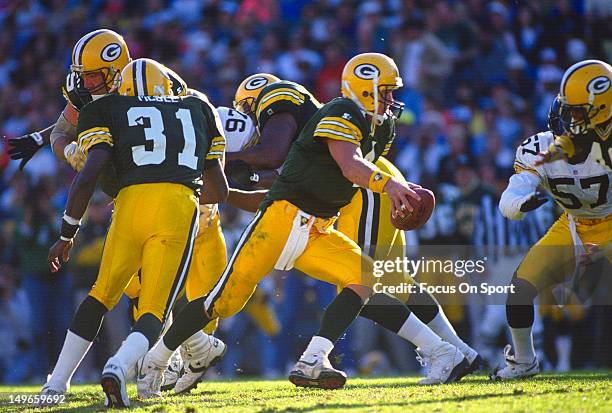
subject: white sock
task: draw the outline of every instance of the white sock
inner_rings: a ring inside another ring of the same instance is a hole
[[[307,347],[302,356],[303,357],[308,359],[310,355],[322,353],[326,356],[328,356],[335,345],[329,339],[319,336],[313,336],[313,337]]]
[[[157,341],[157,343],[149,350],[148,354],[157,364],[162,365],[168,365],[171,357],[175,350],[171,350],[164,344],[163,337]]]
[[[515,360],[519,363],[530,363],[534,360],[535,356],[535,352],[533,343],[532,332],[532,327],[527,327],[525,328],[510,328],[513,342],[514,344]]]
[[[140,332],[132,332],[127,337],[118,350],[114,357],[121,366],[126,374],[134,366],[138,360],[146,354],[149,349],[149,343],[147,338]]]
[[[439,311],[435,318],[427,324],[433,332],[434,332],[441,338],[449,343],[454,345],[465,355],[469,362],[472,362],[478,353],[469,346],[459,337],[444,313],[441,307],[439,307]]]
[[[397,333],[399,336],[412,343],[421,349],[427,352],[438,345],[442,344],[441,338],[432,331],[428,326],[422,323],[412,312],[408,318]]]
[[[92,344],[92,343],[68,330],[66,336],[63,346],[52,374],[48,381],[52,389],[67,390],[70,384],[70,380]]]

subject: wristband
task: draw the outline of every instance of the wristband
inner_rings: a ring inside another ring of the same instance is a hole
[[[386,173],[379,170],[375,170],[371,175],[369,181],[368,186],[373,192],[382,193],[384,192],[384,188],[387,183],[392,177],[392,176]]]
[[[73,239],[78,231],[80,226],[81,221],[71,217],[64,213],[61,226],[60,233],[60,239],[64,241],[69,241]]]

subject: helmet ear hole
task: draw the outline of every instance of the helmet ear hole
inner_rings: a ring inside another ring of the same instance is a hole
[[[362,94],[363,97],[367,97],[371,94],[367,91],[363,91]]]

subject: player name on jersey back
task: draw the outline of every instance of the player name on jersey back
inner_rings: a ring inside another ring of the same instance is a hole
[[[181,97],[177,96],[137,96],[138,100],[142,102],[158,102],[173,103],[177,103],[181,101]]]

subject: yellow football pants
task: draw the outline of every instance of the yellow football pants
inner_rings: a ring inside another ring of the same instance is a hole
[[[285,248],[299,209],[287,201],[275,201],[265,209],[258,212],[242,234],[236,249],[223,274],[205,301],[205,307],[212,318],[218,317],[225,318],[233,315],[242,309],[253,293],[259,281],[272,271]],[[336,285],[340,288],[353,284],[362,284],[362,273],[371,275],[371,260],[362,258],[361,251],[357,244],[331,226],[331,220],[315,220],[315,224],[311,227],[305,249],[294,262],[295,268],[314,278]]]
[[[90,295],[110,309],[116,304],[136,272],[140,269],[141,286],[138,305],[140,314],[151,313],[164,323],[169,311],[184,286],[193,251],[194,242],[198,229],[198,201],[192,190],[181,184],[169,183],[152,183],[128,186],[120,191],[116,199],[111,225],[105,243],[99,273]]]
[[[202,225],[195,241],[192,261],[187,276],[185,291],[188,301],[192,301],[207,294],[212,289],[222,273],[227,263],[227,256],[226,245],[218,212],[215,217],[208,226]],[[270,336],[276,335],[280,329],[279,321],[271,305],[263,300],[263,295],[256,294],[248,303],[245,310],[253,319],[257,326],[266,334]],[[137,272],[124,292],[131,299],[139,298],[140,293],[140,278]],[[204,332],[211,334],[218,328],[218,319],[215,319],[204,328]],[[137,320],[140,313],[139,306],[134,306],[134,319]]]
[[[575,248],[570,229],[569,217],[564,212],[546,233],[529,251],[517,269],[517,276],[530,282],[541,292],[552,286],[559,284],[574,272],[575,266]],[[602,246],[608,245],[612,239],[612,215],[600,220],[576,220],[576,231],[583,244],[590,243]]]

